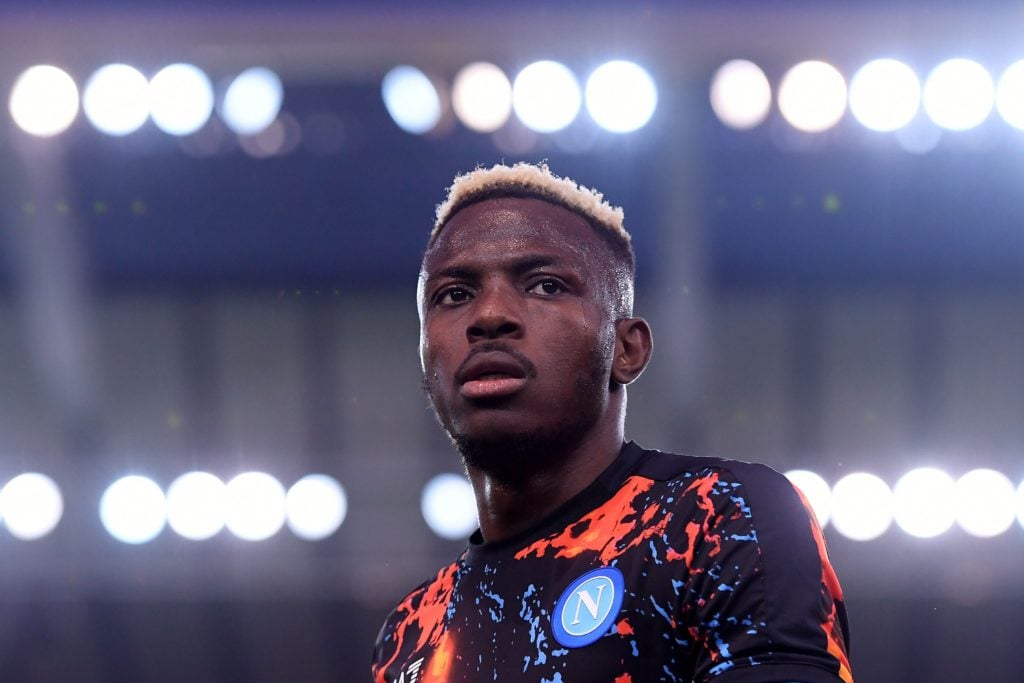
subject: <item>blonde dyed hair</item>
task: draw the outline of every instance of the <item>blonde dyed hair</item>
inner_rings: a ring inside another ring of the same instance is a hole
[[[436,207],[436,218],[429,242],[433,243],[444,226],[457,211],[470,204],[492,197],[507,195],[535,197],[563,206],[581,215],[597,228],[604,229],[628,248],[632,239],[624,226],[624,213],[622,208],[614,206],[605,200],[602,193],[582,185],[567,177],[561,177],[552,173],[546,163],[533,164],[522,162],[511,165],[497,164],[489,168],[479,167],[472,171],[457,176],[449,188],[446,200]]]
[[[623,318],[632,315],[635,271],[635,260],[630,234],[624,229],[624,209],[610,205],[599,191],[577,184],[573,179],[554,175],[544,162],[536,164],[521,162],[511,166],[500,164],[487,168],[481,167],[456,177],[449,188],[446,200],[437,206],[435,223],[427,246],[428,253],[449,220],[462,208],[487,199],[507,196],[535,198],[564,207],[586,219],[609,248],[610,262],[605,274],[608,290],[612,295],[615,318]]]

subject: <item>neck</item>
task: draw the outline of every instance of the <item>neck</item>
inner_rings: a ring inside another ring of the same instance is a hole
[[[468,465],[467,470],[475,493],[481,533],[485,542],[495,542],[511,537],[529,528],[553,512],[593,482],[616,458],[623,446],[623,430],[622,419],[607,422],[607,428],[598,430],[572,446],[538,453],[528,460],[540,466],[521,476],[514,477]]]

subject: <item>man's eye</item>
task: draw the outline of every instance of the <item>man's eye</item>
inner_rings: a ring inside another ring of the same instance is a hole
[[[564,291],[565,289],[563,285],[556,280],[550,279],[546,279],[538,282],[530,287],[527,291],[531,293],[550,296]]]
[[[466,289],[458,287],[453,287],[440,292],[436,300],[439,304],[446,305],[461,303],[468,300],[470,298],[470,294]]]

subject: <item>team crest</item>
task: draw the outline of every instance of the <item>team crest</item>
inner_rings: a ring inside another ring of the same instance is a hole
[[[576,648],[591,644],[608,632],[622,605],[624,590],[623,574],[616,567],[602,567],[583,574],[570,584],[558,599],[552,617],[553,635],[563,647]]]

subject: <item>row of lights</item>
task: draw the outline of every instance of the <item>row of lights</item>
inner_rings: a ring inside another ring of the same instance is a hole
[[[109,486],[101,496],[98,515],[107,532],[120,541],[135,545],[154,540],[167,526],[185,539],[209,540],[225,529],[237,537],[251,542],[268,539],[287,525],[295,535],[306,540],[321,540],[334,534],[345,519],[348,505],[345,490],[334,478],[320,474],[307,475],[286,490],[277,479],[263,472],[244,472],[226,483],[209,472],[193,471],[178,477],[165,491],[151,479],[136,475],[125,476]],[[1017,487],[1002,473],[988,469],[971,470],[956,480],[937,468],[917,468],[906,473],[892,488],[877,476],[863,472],[846,475],[831,486],[820,475],[808,470],[792,470],[785,474],[805,496],[823,529],[829,525],[842,535],[857,541],[873,540],[886,532],[894,522],[909,535],[921,538],[935,537],[957,525],[975,537],[990,538],[1005,533],[1016,520],[1024,526],[1024,481]],[[58,485],[41,473],[25,473],[12,478],[0,491],[0,518],[13,537],[32,541],[50,534],[63,515],[63,499]],[[420,509],[429,528],[441,538],[463,541],[478,525],[476,502],[471,486],[463,475],[444,473],[433,477],[423,489]]]
[[[791,470],[785,475],[803,493],[823,528],[830,526],[845,537],[859,541],[868,541],[881,536],[895,523],[908,534],[921,538],[935,537],[958,525],[970,535],[989,539],[1006,532],[1017,521],[1024,526],[1024,481],[1016,488],[1004,474],[990,469],[975,469],[955,480],[948,474],[934,468],[920,468],[909,471],[891,488],[880,477],[864,472],[846,475],[831,486],[819,474],[806,470]],[[429,526],[438,535],[449,540],[464,540],[477,526],[477,509],[471,486],[464,476],[447,473],[433,478],[424,489],[421,509]]]
[[[405,131],[415,134],[426,134],[438,125],[449,105],[461,122],[469,129],[483,133],[493,132],[505,125],[513,113],[526,128],[538,133],[553,133],[566,128],[576,120],[584,106],[592,119],[603,129],[616,133],[629,133],[644,127],[654,114],[658,100],[657,88],[651,75],[637,63],[623,60],[613,60],[600,65],[587,76],[583,85],[571,69],[557,61],[544,60],[530,63],[511,80],[499,66],[485,62],[470,63],[457,73],[449,90],[447,83],[431,78],[418,68],[406,65],[395,67],[383,78],[382,93],[386,108],[396,124]]]
[[[115,63],[98,68],[85,82],[80,94],[75,80],[65,71],[53,65],[35,65],[22,72],[12,87],[9,98],[9,111],[16,125],[29,134],[41,137],[51,137],[69,129],[81,110],[95,128],[108,135],[123,136],[138,130],[150,119],[161,131],[176,136],[186,136],[202,129],[216,108],[227,127],[239,135],[256,135],[275,122],[284,96],[280,78],[270,69],[255,67],[245,70],[229,82],[218,100],[210,79],[202,70],[192,64],[176,63],[164,67],[148,78],[139,70],[127,64]]]
[[[551,134],[572,125],[584,107],[597,125],[614,133],[628,133],[646,126],[658,106],[658,89],[652,76],[638,63],[614,59],[595,68],[582,83],[566,65],[546,59],[527,65],[511,80],[499,66],[485,62],[470,63],[456,74],[451,86],[410,65],[397,66],[385,75],[382,85],[383,102],[395,123],[405,131],[420,135],[436,128],[449,107],[468,129],[485,133],[501,129],[513,115],[530,131]],[[171,135],[186,136],[202,129],[216,107],[228,128],[240,135],[255,135],[268,128],[278,116],[283,96],[282,80],[271,70],[260,67],[248,68],[232,80],[217,99],[210,78],[194,64],[177,63],[166,66],[148,78],[133,66],[117,62],[99,68],[86,81],[81,91],[69,73],[49,64],[30,67],[14,81],[8,105],[15,123],[29,134],[45,137],[59,134],[72,125],[80,110],[99,131],[118,137],[134,132],[151,119],[158,128]],[[966,131],[982,124],[995,108],[1009,125],[1024,130],[1024,59],[1011,65],[995,80],[981,64],[964,58],[949,59],[932,68],[923,82],[908,64],[887,58],[870,61],[855,72],[848,83],[837,67],[822,61],[804,61],[790,68],[779,81],[774,100],[783,118],[797,130],[813,133],[829,130],[840,122],[847,110],[866,128],[884,133],[909,127],[921,111],[940,129]],[[736,129],[755,128],[769,116],[773,102],[772,84],[759,66],[744,59],[724,63],[713,75],[710,92],[711,107],[723,124]]]
[[[784,119],[797,130],[813,133],[823,132],[837,125],[848,109],[857,121],[870,130],[882,132],[896,131],[910,125],[922,110],[938,128],[954,131],[970,130],[982,124],[995,108],[1009,126],[1024,130],[1024,59],[1007,67],[997,80],[978,62],[963,58],[948,59],[935,66],[922,81],[912,67],[900,61],[883,57],[866,63],[854,73],[848,84],[840,70],[824,61],[807,61],[797,64],[787,71],[778,83],[776,104]],[[772,106],[772,87],[763,70],[751,61],[734,59],[720,67],[713,76],[710,94],[712,108],[723,124],[736,129],[749,129],[757,126],[768,117]]]
[[[178,477],[165,491],[151,479],[136,475],[123,476],[108,487],[100,498],[99,517],[104,527],[112,537],[124,543],[139,544],[154,540],[167,526],[184,538],[197,541],[211,538],[226,529],[236,537],[249,541],[265,540],[276,534],[286,524],[297,537],[312,541],[327,538],[339,528],[347,514],[347,496],[342,486],[333,478],[320,474],[307,475],[287,489],[271,475],[254,471],[240,474],[226,483],[209,472],[193,471]],[[12,536],[21,540],[37,540],[53,532],[63,516],[63,497],[57,483],[42,473],[25,473],[12,478],[0,491],[0,519]]]
[[[909,126],[922,108],[929,119],[942,130],[965,131],[981,125],[995,108],[1012,127],[1024,130],[1024,59],[1005,69],[997,82],[981,64],[964,58],[948,59],[933,68],[922,82],[910,65],[887,57],[870,61],[855,72],[849,83],[837,67],[822,61],[804,61],[790,68],[779,81],[775,101],[783,118],[797,130],[813,133],[826,131],[838,124],[848,109],[856,120],[870,130],[889,133]],[[633,132],[647,124],[657,107],[658,93],[654,80],[644,68],[632,62],[618,60],[605,63],[589,74],[583,87],[570,69],[561,63],[547,60],[531,63],[510,80],[498,65],[482,62],[470,64],[457,73],[451,86],[450,106],[464,126],[478,132],[493,132],[505,125],[513,113],[526,128],[539,133],[553,133],[568,127],[577,117],[585,101],[587,112],[604,129],[619,133]],[[729,60],[713,75],[710,93],[711,108],[725,125],[738,129],[755,128],[769,116],[773,102],[772,86],[761,67],[747,60]],[[448,85],[411,66],[398,66],[385,76],[382,89],[385,103],[394,121],[404,130],[420,135],[437,127],[447,106]]]
[[[863,472],[846,475],[831,486],[819,475],[806,470],[793,470],[786,475],[805,495],[822,527],[831,524],[840,534],[857,541],[871,540],[884,534],[894,522],[906,533],[919,538],[931,538],[943,534],[956,525],[972,536],[988,539],[1004,533],[1017,521],[1024,526],[1024,481],[1017,487],[1002,473],[989,469],[974,469],[957,479],[937,468],[923,467],[906,472],[892,487],[875,475]]]

